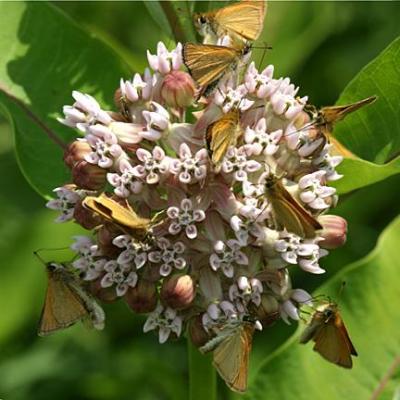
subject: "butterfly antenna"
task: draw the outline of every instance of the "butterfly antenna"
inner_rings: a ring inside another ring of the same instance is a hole
[[[338,301],[339,301],[344,290],[346,285],[346,281],[342,281],[341,285],[338,292],[338,297],[337,295]]]
[[[37,258],[37,259],[45,265],[48,263],[43,259],[39,253],[47,251],[47,252],[54,251],[68,250],[71,248],[67,247],[62,247],[58,248],[42,248],[38,249],[35,251],[33,251],[33,253]]]
[[[264,49],[262,55],[262,56],[259,63],[258,68],[260,70],[264,60],[268,47],[264,47]],[[266,44],[264,41],[264,45],[266,46]]]

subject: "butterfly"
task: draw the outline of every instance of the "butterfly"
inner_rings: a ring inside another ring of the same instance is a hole
[[[199,33],[204,36],[212,36],[215,42],[218,37],[222,37],[227,34],[235,41],[239,40],[244,41],[254,41],[259,37],[262,31],[266,10],[266,2],[263,0],[259,1],[241,1],[216,10],[204,13],[195,13],[194,18],[195,26]]]
[[[200,94],[209,95],[218,84],[221,79],[229,72],[235,69],[239,64],[242,57],[250,51],[250,47],[246,46],[239,48],[212,45],[208,45],[189,43],[185,43],[182,50],[183,61],[192,77],[197,83],[201,87]]]
[[[241,133],[240,123],[240,110],[233,108],[219,119],[208,126],[206,132],[206,144],[211,159],[214,166],[219,166],[223,159],[229,147],[236,145],[237,140]]]
[[[55,263],[47,263],[46,268],[48,279],[48,284],[38,330],[38,336],[46,336],[73,325],[79,321],[89,321],[90,325],[96,329],[100,330],[104,328],[105,315],[103,310],[93,297],[82,287],[78,279],[73,272],[68,269],[66,265]]]
[[[231,390],[242,393],[246,391],[248,374],[250,352],[251,352],[255,324],[247,321],[238,321],[222,328],[215,337],[199,349],[203,353],[213,351],[213,364],[221,377]]]
[[[271,175],[267,177],[265,184],[264,192],[267,199],[271,205],[275,221],[279,227],[284,227],[287,231],[304,238],[314,238],[316,235],[316,231],[322,229],[321,225],[285,188],[280,178],[274,175]]]
[[[358,355],[350,338],[339,312],[337,304],[329,302],[320,306],[314,314],[311,321],[302,334],[300,339],[300,343],[304,344],[312,340],[315,342],[314,349],[323,357],[329,361],[345,368],[352,368],[352,356]]]
[[[103,193],[99,197],[87,196],[82,203],[86,208],[99,215],[107,221],[118,225],[128,230],[133,236],[141,238],[146,236],[151,225],[151,221],[150,219],[139,217],[126,200],[125,207],[117,202]]]
[[[339,106],[332,106],[324,107],[317,111],[314,106],[306,106],[304,110],[310,114],[314,121],[312,125],[316,127],[316,137],[321,137],[324,139],[321,146],[323,147],[327,141],[332,143],[334,149],[337,153],[346,157],[355,157],[353,153],[340,143],[332,134],[335,123],[336,123],[342,120],[349,114],[354,112],[363,107],[376,101],[377,97],[376,96],[372,96],[351,104]]]

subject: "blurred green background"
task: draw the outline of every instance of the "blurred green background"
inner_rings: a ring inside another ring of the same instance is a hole
[[[54,213],[43,208],[45,203],[29,186],[19,171],[13,148],[12,131],[5,118],[0,118],[0,166],[1,202],[0,247],[2,265],[0,269],[0,301],[3,311],[0,316],[0,398],[8,400],[45,400],[50,399],[67,400],[187,399],[187,365],[185,340],[160,346],[155,335],[141,333],[143,320],[133,315],[122,302],[106,308],[108,323],[104,332],[91,332],[79,325],[49,338],[37,338],[36,330],[45,288],[45,275],[42,267],[31,253],[39,248],[63,247],[70,244],[72,235],[80,233],[75,224],[59,225],[53,223]],[[270,2],[264,35],[260,38],[274,48],[265,56],[263,64],[275,63],[275,76],[288,75],[300,88],[300,94],[309,96],[311,101],[319,106],[333,104],[342,90],[356,73],[399,35],[400,3],[392,2],[292,2]],[[171,42],[158,28],[142,2],[57,2],[53,3],[85,28],[101,37],[128,60],[145,68],[146,62],[145,49],[154,50],[159,39]],[[330,276],[349,263],[362,257],[373,248],[380,233],[399,211],[398,200],[400,175],[342,198],[335,212],[345,217],[349,223],[348,243],[332,253],[321,262]],[[255,346],[252,356],[252,372],[256,367],[258,362],[285,340],[295,328],[278,323],[265,335],[256,335]],[[294,286],[313,290],[327,278],[297,273]],[[231,396],[221,383],[219,399],[227,399]],[[49,257],[61,260],[66,254],[52,252]],[[262,49],[255,52],[255,59],[261,60]]]

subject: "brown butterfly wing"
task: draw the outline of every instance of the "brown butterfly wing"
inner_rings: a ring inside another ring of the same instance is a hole
[[[340,317],[337,312],[334,318],[329,319],[325,324],[321,325],[314,338],[315,343],[314,348],[319,354],[329,361],[345,368],[352,368],[352,361],[351,354],[355,350],[348,336],[347,332],[342,329],[344,326]],[[338,324],[338,317],[341,322]]]
[[[53,333],[57,331],[68,327],[89,316],[89,313],[84,304],[84,302],[72,288],[65,282],[63,277],[57,272],[48,271],[48,285],[46,293],[45,300],[39,324],[38,333],[41,336],[45,336]]]
[[[216,11],[214,17],[214,21],[217,26],[216,33],[220,36],[226,33],[233,33],[244,39],[253,41],[257,39],[261,33],[263,28],[266,8],[265,1],[241,1],[227,6]]]
[[[239,328],[233,335],[225,339],[214,351],[213,363],[221,377],[232,390],[243,393],[247,388],[247,382],[249,362],[249,358],[251,350],[254,330],[254,324],[246,323]]]
[[[207,86],[221,78],[229,68],[237,59],[238,53],[235,49],[222,46],[206,45],[187,43],[183,47],[183,59],[186,66],[192,76],[200,86]]]
[[[218,165],[224,157],[229,147],[235,145],[237,140],[238,132],[240,132],[239,121],[239,112],[237,109],[233,109],[208,127],[206,133],[206,140],[207,146],[212,157],[212,161],[214,165]]]

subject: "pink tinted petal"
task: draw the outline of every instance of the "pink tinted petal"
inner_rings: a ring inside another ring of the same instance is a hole
[[[155,141],[159,140],[162,136],[162,133],[153,129],[151,129],[147,131],[143,131],[139,132],[139,135],[144,139],[151,141]]]
[[[158,183],[160,178],[159,177],[156,173],[152,172],[150,172],[146,177],[146,182],[149,184],[154,184]]]
[[[179,155],[181,159],[190,158],[192,157],[192,154],[189,147],[186,143],[182,143],[180,146]]]
[[[184,211],[189,211],[193,209],[192,201],[189,199],[186,198],[181,201],[181,209]]]
[[[186,266],[186,260],[181,257],[180,257],[174,260],[174,267],[179,270],[184,269]]]
[[[197,236],[197,227],[194,225],[187,225],[185,229],[186,234],[189,239],[195,239]]]
[[[228,277],[228,278],[232,278],[234,274],[234,269],[232,265],[223,265],[222,268],[224,275]]]
[[[165,158],[165,154],[164,150],[160,147],[159,146],[155,146],[153,150],[153,156],[155,160],[160,161],[164,159]]]
[[[171,265],[167,264],[163,264],[160,268],[160,270],[159,271],[161,276],[167,276],[171,273],[172,269]]]
[[[212,254],[209,260],[211,268],[215,271],[218,270],[221,264],[221,261],[217,254]]]
[[[286,314],[291,318],[295,320],[299,320],[299,316],[297,308],[294,305],[291,301],[287,300],[282,305],[282,307]]]
[[[204,220],[206,216],[204,211],[202,210],[194,210],[193,213],[193,217],[194,221],[199,222],[203,221]]]
[[[244,253],[240,251],[239,250],[236,254],[236,256],[235,260],[237,264],[242,265],[248,265],[249,261],[247,255]]]
[[[148,159],[151,158],[151,153],[147,150],[142,148],[138,148],[140,149],[137,149],[136,154],[137,158],[142,162],[144,162]]]
[[[181,230],[182,228],[180,224],[176,222],[172,222],[169,227],[168,230],[170,234],[174,235],[178,234]]]
[[[167,214],[169,218],[174,219],[178,218],[179,216],[180,211],[179,208],[175,207],[169,207],[167,210]]]

